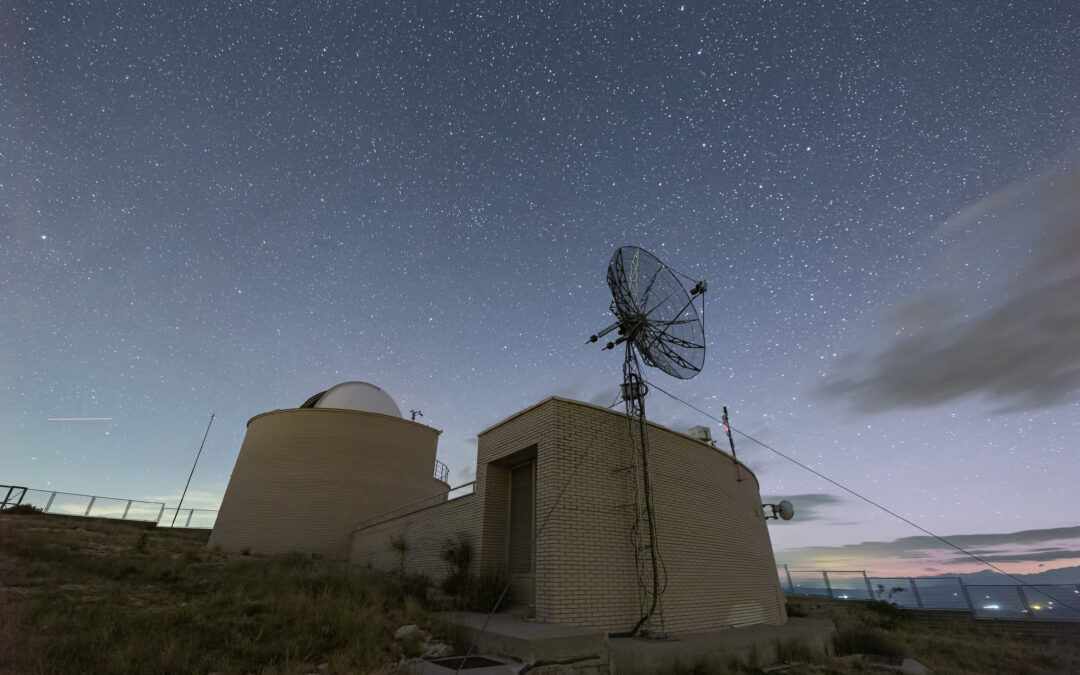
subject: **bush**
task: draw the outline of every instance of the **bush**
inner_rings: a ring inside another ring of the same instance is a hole
[[[906,617],[904,610],[892,602],[880,600],[871,600],[866,603],[866,609],[878,615],[880,619],[880,625],[887,628],[895,627],[899,623]]]
[[[842,629],[837,633],[836,642],[838,654],[869,654],[887,657],[900,657],[904,656],[904,650],[897,638],[881,628],[863,625],[855,625]]]
[[[470,575],[466,577],[462,590],[455,598],[454,608],[468,611],[487,612],[498,611],[510,605],[510,594],[508,590],[508,578],[505,574],[486,573],[479,575]]]
[[[3,514],[22,515],[33,515],[44,514],[43,510],[30,504],[19,504],[7,508],[3,510]]]
[[[467,535],[461,534],[456,540],[452,539],[447,540],[441,557],[446,562],[448,575],[441,584],[442,591],[451,597],[459,597],[466,594],[470,580],[469,573],[472,556],[472,544]]]
[[[423,573],[413,574],[406,574],[399,572],[394,572],[389,575],[391,582],[392,598],[396,604],[401,604],[408,598],[412,598],[425,607],[429,604],[429,595],[432,583],[429,577]]]

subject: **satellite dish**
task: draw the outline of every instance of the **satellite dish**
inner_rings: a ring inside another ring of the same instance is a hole
[[[590,338],[592,343],[616,328],[620,336],[616,341],[607,343],[606,348],[611,349],[623,342],[633,346],[647,364],[679,379],[690,379],[701,371],[705,356],[704,327],[693,300],[703,295],[707,287],[706,282],[698,282],[689,293],[670,268],[649,252],[637,247],[620,247],[614,254],[607,270],[607,282],[613,297],[611,308],[617,319],[616,323]]]
[[[794,514],[794,508],[791,502],[787,500],[782,500],[779,504],[778,514],[780,518],[786,521],[791,520]]]
[[[771,509],[771,515],[767,515],[765,519],[782,519],[786,521],[791,520],[794,515],[794,506],[789,500],[783,500],[778,504],[765,504],[762,506]]]
[[[590,337],[588,342],[593,343],[616,329],[619,337],[605,345],[604,349],[613,349],[620,344],[625,346],[621,392],[630,426],[630,437],[634,447],[632,472],[635,519],[631,530],[640,585],[645,592],[642,597],[642,616],[632,630],[622,635],[633,636],[655,615],[662,592],[661,581],[663,564],[659,555],[648,462],[648,440],[644,402],[648,389],[642,370],[641,361],[676,378],[690,379],[700,372],[704,363],[705,349],[703,321],[705,282],[699,280],[688,293],[673,270],[647,251],[638,247],[629,246],[616,249],[605,276],[612,295],[611,310],[617,321]],[[662,631],[662,611],[658,622],[649,625],[650,635]],[[700,315],[693,302],[700,298],[703,307]],[[639,470],[642,490],[637,489]],[[638,451],[641,462],[637,467]]]

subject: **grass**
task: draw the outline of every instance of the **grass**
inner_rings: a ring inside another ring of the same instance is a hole
[[[415,656],[421,645],[392,639],[394,630],[409,623],[429,629],[424,601],[430,584],[426,577],[383,575],[355,566],[298,555],[267,557],[223,554],[206,548],[207,532],[159,529],[137,523],[34,514],[14,515],[0,512],[0,674],[47,673],[222,673],[397,673],[402,656]],[[800,663],[785,673],[876,673],[873,663],[897,663],[901,657],[914,658],[937,673],[975,674],[1080,672],[1080,630],[1060,637],[1012,633],[1007,623],[967,621],[936,627],[886,603],[794,598],[789,600],[789,615],[829,618],[837,625],[838,654],[869,654],[869,658],[823,659],[801,644],[776,645],[780,659]],[[761,672],[756,662],[749,666],[724,657],[681,664],[673,672],[691,674]],[[464,636],[447,636],[464,649]]]
[[[788,598],[794,615],[833,619],[837,629],[837,655],[865,654],[871,656],[862,662],[833,659],[828,662],[825,672],[847,673],[874,672],[867,662],[897,663],[904,657],[915,659],[934,672],[978,675],[1023,673],[1055,675],[1070,672],[1080,672],[1080,645],[1074,636],[1080,635],[1080,625],[1071,637],[1052,637],[1035,633],[1019,633],[1007,623],[968,620],[966,614],[947,624],[928,623],[917,614],[911,614],[885,602],[830,601],[817,598]]]
[[[393,630],[407,623],[425,624],[425,609],[393,578],[351,566],[299,555],[270,557],[230,556],[205,548],[208,532],[176,531],[123,522],[44,515],[3,515],[0,522],[0,673],[309,673],[328,663],[321,673],[396,673],[403,648],[393,640]]]

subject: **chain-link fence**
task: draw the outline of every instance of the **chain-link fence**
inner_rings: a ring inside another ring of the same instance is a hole
[[[1080,621],[1080,585],[1068,584],[1044,585],[965,585],[960,577],[873,577],[862,571],[822,570],[792,570],[786,565],[779,565],[778,572],[781,585],[789,595],[812,595],[844,600],[886,600],[904,608],[917,609],[971,611],[978,619],[1021,619],[1063,621]]]

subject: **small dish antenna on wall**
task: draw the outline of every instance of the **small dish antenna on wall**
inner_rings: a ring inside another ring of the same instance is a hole
[[[789,500],[783,500],[777,504],[764,504],[762,508],[771,509],[771,514],[764,516],[768,519],[781,519],[786,521],[791,520],[794,515],[794,506]]]

